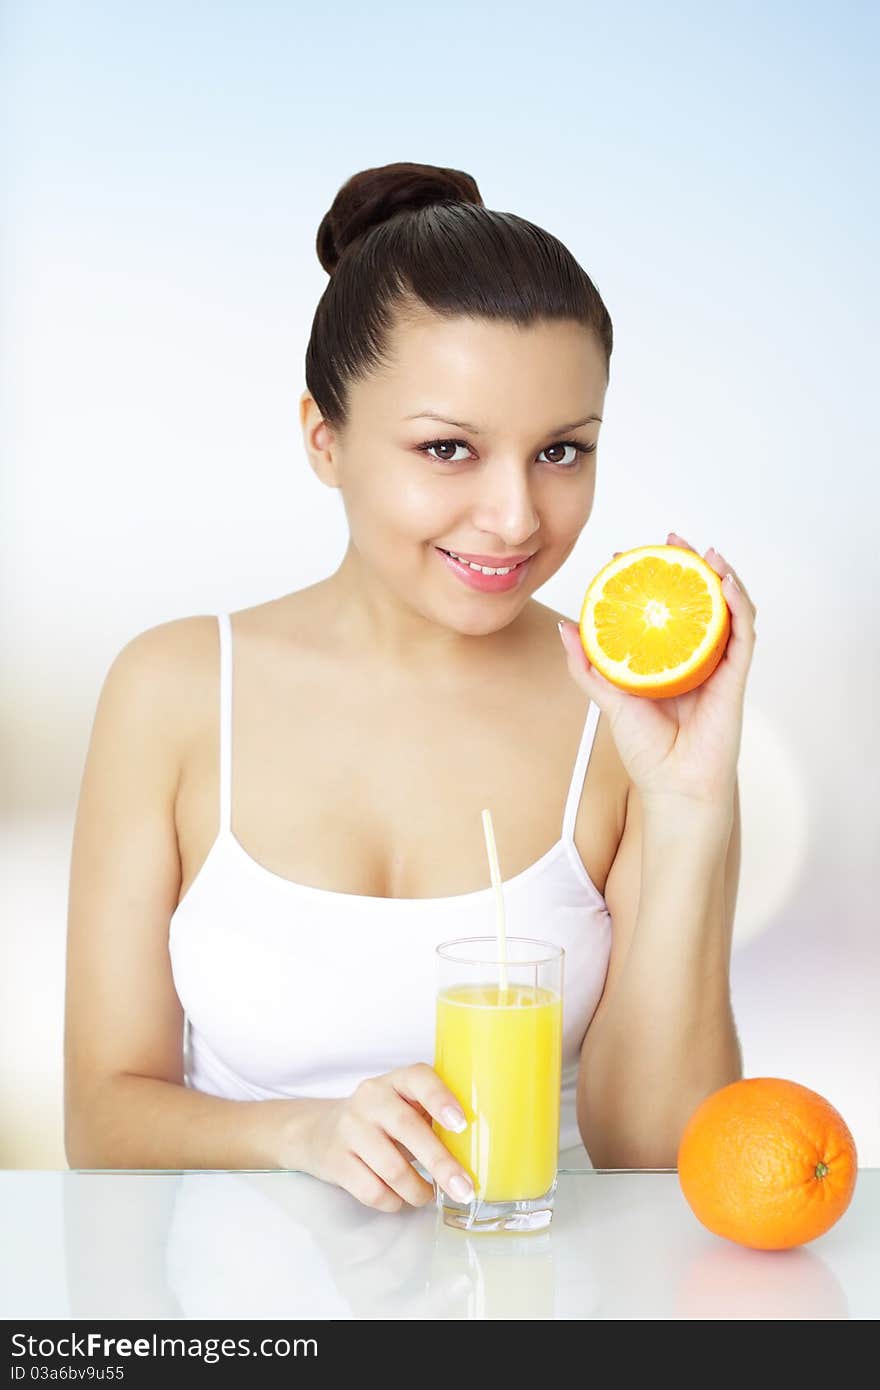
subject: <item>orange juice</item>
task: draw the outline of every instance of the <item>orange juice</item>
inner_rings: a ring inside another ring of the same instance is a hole
[[[448,986],[437,995],[435,1070],[459,1100],[469,1124],[459,1135],[433,1122],[434,1130],[472,1178],[477,1196],[488,1203],[541,1197],[552,1187],[558,1160],[561,1072],[562,1000],[556,990],[514,983],[503,990],[499,984],[480,983]]]

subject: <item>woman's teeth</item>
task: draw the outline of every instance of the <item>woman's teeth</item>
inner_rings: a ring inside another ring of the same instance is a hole
[[[505,575],[520,565],[497,568],[482,566],[472,562],[464,560],[453,552],[445,552],[463,564],[472,569],[487,575]],[[519,563],[522,565],[525,561]]]

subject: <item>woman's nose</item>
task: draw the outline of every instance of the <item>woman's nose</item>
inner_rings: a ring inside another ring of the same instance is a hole
[[[497,468],[487,468],[481,483],[481,494],[475,506],[475,521],[482,530],[495,535],[512,547],[522,543],[537,529],[539,520],[532,493],[533,482],[530,474],[524,470],[520,460],[512,460],[509,464],[499,463]]]

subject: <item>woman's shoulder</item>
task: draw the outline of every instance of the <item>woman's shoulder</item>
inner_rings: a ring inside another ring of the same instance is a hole
[[[113,668],[122,668],[157,687],[177,687],[179,683],[204,674],[207,658],[212,658],[216,670],[219,639],[217,614],[185,616],[165,621],[136,633],[119,651],[113,662]]]
[[[215,706],[220,668],[220,614],[216,612],[182,616],[164,621],[135,634],[118,653],[111,667],[119,680],[127,679],[132,687],[149,694],[167,715],[169,732],[179,732],[182,747],[186,746],[190,735],[201,730],[206,709]],[[291,604],[285,601],[283,614],[279,599],[228,612],[236,645],[286,630],[289,635],[297,630],[296,620],[291,625]],[[189,715],[191,727],[186,727]]]
[[[204,698],[211,686],[216,690],[219,644],[217,615],[203,614],[170,619],[137,632],[119,649],[110,666],[104,681],[102,700],[112,699],[132,712],[140,710],[149,721],[155,737],[161,737],[170,755],[181,755],[188,746],[193,729],[201,718]]]
[[[189,689],[211,685],[215,691],[219,672],[220,638],[220,612],[182,616],[164,621],[135,634],[118,652],[111,669],[123,670],[139,683],[148,685],[157,695],[163,691],[175,705]],[[236,642],[284,633],[290,636],[297,632],[305,611],[297,593],[228,612]]]

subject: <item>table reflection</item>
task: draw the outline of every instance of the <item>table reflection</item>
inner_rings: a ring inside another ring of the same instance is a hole
[[[437,1206],[383,1214],[363,1205],[344,1190],[305,1174],[276,1172],[68,1174],[63,1184],[64,1238],[70,1316],[76,1319],[114,1318],[553,1319],[849,1317],[846,1295],[816,1249],[760,1253],[722,1241],[699,1226],[667,1171],[617,1174],[560,1174],[553,1223],[541,1232],[472,1234],[445,1226]]]

